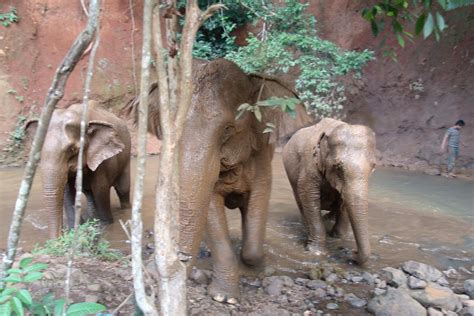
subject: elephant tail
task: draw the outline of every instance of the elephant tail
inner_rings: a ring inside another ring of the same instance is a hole
[[[160,120],[159,113],[159,91],[157,82],[153,82],[150,86],[149,90],[148,111],[148,131],[156,136],[161,140],[161,130],[159,124]],[[137,95],[131,100],[121,109],[121,113],[127,117],[132,119],[135,126],[138,122],[139,109],[140,99],[140,95]]]

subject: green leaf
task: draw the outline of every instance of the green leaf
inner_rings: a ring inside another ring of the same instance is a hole
[[[247,103],[245,103],[241,104],[238,108],[237,111],[241,111],[245,110],[249,107],[251,106],[251,105]]]
[[[25,276],[23,281],[27,283],[33,282],[38,280],[42,278],[43,277],[43,273],[39,272],[32,272],[30,273],[29,273]]]
[[[447,6],[446,10],[450,11],[464,6],[474,5],[474,0],[449,0],[447,4]]]
[[[16,297],[22,301],[25,305],[32,305],[33,301],[31,295],[29,291],[25,289],[20,289],[16,295]]]
[[[34,272],[37,271],[41,271],[47,268],[48,266],[47,264],[43,263],[36,263],[24,269],[24,273]]]
[[[21,266],[19,267],[23,269],[30,265],[33,260],[33,258],[31,257],[27,257],[29,258],[25,258],[21,260],[19,264]]]
[[[426,16],[427,15],[423,14],[419,16],[416,22],[415,30],[415,34],[418,35],[420,34],[423,29],[423,28],[425,24]]]
[[[12,312],[12,308],[11,301],[7,301],[9,302],[0,305],[0,315],[5,316],[10,316]]]
[[[443,31],[447,26],[443,17],[439,12],[436,12],[436,18],[438,29],[441,31]]]
[[[254,113],[255,116],[258,121],[261,122],[262,118],[262,114],[259,107],[256,107]]]
[[[423,34],[425,39],[430,36],[434,29],[434,21],[433,17],[431,13],[429,13],[424,25],[423,30]]]
[[[379,31],[377,23],[373,20],[371,21],[371,25],[372,33],[375,35],[373,36],[377,36]]]
[[[65,306],[65,300],[63,299],[59,299],[55,301],[54,311],[54,315],[57,316],[62,316]]]
[[[11,301],[11,303],[13,310],[17,316],[23,316],[24,314],[24,309],[22,303],[17,297],[13,297]]]
[[[397,20],[393,20],[392,25],[393,29],[395,33],[398,33],[403,31],[403,27],[402,26]]]
[[[97,303],[88,302],[84,302],[82,303],[78,303],[70,305],[66,313],[67,316],[81,316],[91,314],[95,314],[106,310],[106,307],[102,305]]]
[[[400,34],[396,34],[398,42],[401,47],[405,47],[405,42],[403,38]]]
[[[6,282],[17,283],[22,282],[22,278],[19,275],[15,274],[11,274],[13,275],[9,275],[2,281]]]
[[[7,302],[9,302],[12,297],[12,295],[3,295],[1,296],[0,297],[0,305],[2,305],[6,303]]]
[[[237,120],[241,118],[245,112],[244,110],[240,111],[239,111],[236,116],[235,119]]]
[[[438,0],[438,2],[442,8],[446,10],[447,8],[447,0]]]
[[[262,133],[269,133],[273,132],[273,130],[275,129],[268,127],[264,129]]]
[[[20,274],[24,272],[20,269],[11,268],[13,269],[9,269],[7,272],[7,274]]]

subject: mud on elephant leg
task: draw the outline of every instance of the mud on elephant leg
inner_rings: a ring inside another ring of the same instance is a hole
[[[343,239],[347,237],[349,233],[350,226],[350,222],[347,211],[344,206],[343,202],[339,202],[338,209],[335,209],[336,215],[336,221],[331,231],[330,236],[336,238],[341,238]]]
[[[224,203],[224,198],[220,195],[214,193],[211,198],[208,214],[207,226],[206,230],[208,243],[213,257],[213,278],[211,283],[208,288],[208,294],[215,300],[221,302],[235,303],[240,296],[239,281],[239,270],[237,258],[233,250],[229,234],[225,212]]]

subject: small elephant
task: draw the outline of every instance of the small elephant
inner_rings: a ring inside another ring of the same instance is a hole
[[[358,252],[358,261],[361,265],[368,260],[371,252],[370,248],[368,226],[368,188],[369,178],[375,166],[375,134],[370,128],[360,125],[350,125],[341,121],[325,118],[315,125],[302,129],[295,133],[285,146],[283,152],[284,165],[298,206],[305,226],[308,232],[307,249],[318,254],[325,254],[326,229],[322,220],[321,209],[328,210],[336,216],[336,222],[330,234],[335,237],[344,237],[348,231],[350,222],[355,236]]]
[[[88,215],[99,218],[102,222],[109,223],[113,222],[110,206],[110,187],[114,187],[118,195],[122,208],[130,208],[130,156],[131,146],[130,135],[125,122],[104,109],[95,101],[90,101],[85,143],[83,164],[83,190],[88,200]],[[68,228],[74,227],[74,218],[75,182],[79,150],[80,127],[82,104],[74,104],[66,109],[56,109],[53,113],[41,154],[41,161],[40,165],[42,173],[43,193],[48,214],[49,238],[56,238],[60,235],[63,227],[63,206],[66,211]],[[37,126],[38,120],[30,120],[25,127],[29,132]]]

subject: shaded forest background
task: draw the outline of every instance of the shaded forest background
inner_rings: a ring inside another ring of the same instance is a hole
[[[432,172],[436,172],[445,157],[438,151],[445,130],[459,118],[463,118],[467,123],[462,138],[465,147],[461,147],[460,164],[468,174],[474,172],[474,8],[470,7],[446,13],[445,18],[449,27],[438,44],[433,38],[426,40],[418,39],[403,49],[399,48],[394,37],[389,37],[384,46],[380,45],[381,39],[373,37],[370,26],[361,16],[361,10],[369,3],[347,0],[312,0],[307,11],[316,16],[319,36],[334,42],[344,49],[372,49],[378,58],[365,66],[361,80],[348,79],[346,93],[345,114],[347,122],[367,124],[376,132],[380,160],[382,164]],[[0,146],[3,165],[11,161],[12,152],[8,151],[21,135],[19,129],[25,120],[36,115],[39,111],[57,66],[72,42],[84,25],[87,19],[79,1],[44,0],[17,1],[4,1],[3,8],[13,5],[17,10],[21,22],[0,29]],[[138,91],[138,82],[134,80],[132,58],[135,58],[135,72],[138,79],[139,73],[142,15],[143,8],[140,1],[133,6],[134,19],[131,18],[129,0],[105,1],[101,31],[101,44],[98,51],[95,75],[93,81],[92,98],[103,102],[116,113]],[[81,100],[87,60],[85,55],[68,82],[65,96],[61,107]],[[247,30],[239,30],[236,35],[238,45],[244,45]],[[388,48],[393,48],[397,56],[397,62],[383,55]],[[287,75],[285,79],[290,82],[294,77]],[[156,151],[156,144],[149,147],[151,151]]]

